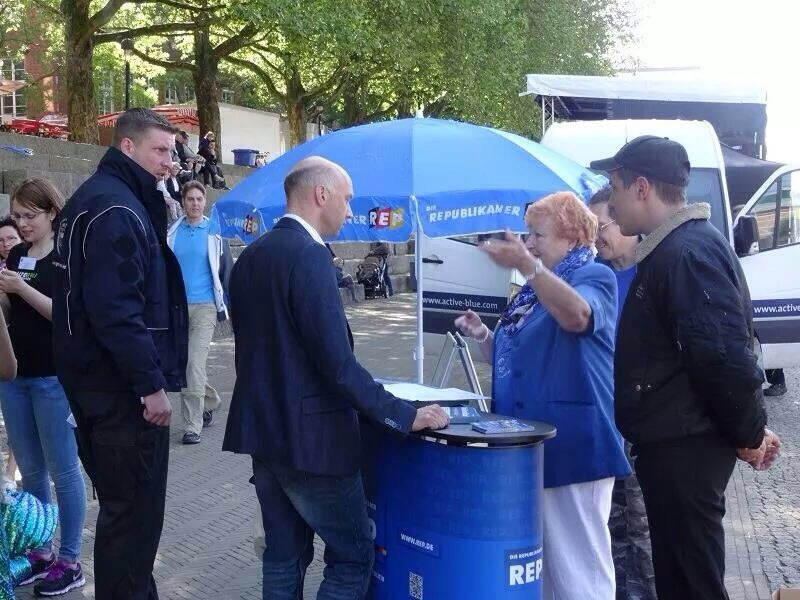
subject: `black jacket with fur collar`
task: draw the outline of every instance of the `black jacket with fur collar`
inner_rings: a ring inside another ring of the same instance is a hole
[[[761,387],[764,376],[753,351],[752,307],[748,288],[737,258],[728,242],[710,223],[708,204],[686,206],[645,239],[637,250],[637,271],[624,305],[618,329],[615,359],[615,409],[617,425],[624,437],[634,444],[643,444],[717,432],[735,448],[758,447],[762,441],[766,415]]]

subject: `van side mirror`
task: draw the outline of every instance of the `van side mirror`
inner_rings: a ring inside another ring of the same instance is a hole
[[[738,220],[734,232],[734,246],[736,254],[741,257],[757,254],[759,251],[759,233],[758,224],[755,216],[749,215],[741,215]]]

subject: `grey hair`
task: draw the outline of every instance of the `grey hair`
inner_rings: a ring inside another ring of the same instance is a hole
[[[611,186],[606,185],[598,191],[589,199],[588,204],[590,206],[609,202],[612,194]]]
[[[287,175],[284,181],[284,190],[288,202],[301,191],[320,186],[332,191],[338,182],[338,178],[343,176],[344,170],[337,164],[316,155],[302,160],[293,167]]]

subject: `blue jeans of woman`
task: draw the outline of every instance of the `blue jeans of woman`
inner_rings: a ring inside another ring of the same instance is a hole
[[[12,382],[0,383],[0,399],[10,446],[16,457],[21,475],[23,488],[44,503],[51,503],[50,476],[54,481],[58,504],[61,539],[59,558],[69,563],[77,562],[81,547],[81,541],[86,509],[86,497],[84,479],[79,464],[76,441],[72,425],[68,421],[70,410],[64,391],[54,375],[53,377],[19,377]]]

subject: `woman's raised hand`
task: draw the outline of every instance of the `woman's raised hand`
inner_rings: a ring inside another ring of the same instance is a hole
[[[457,318],[454,323],[461,333],[473,338],[481,337],[484,333],[484,325],[480,317],[473,310],[467,310],[464,314]]]

